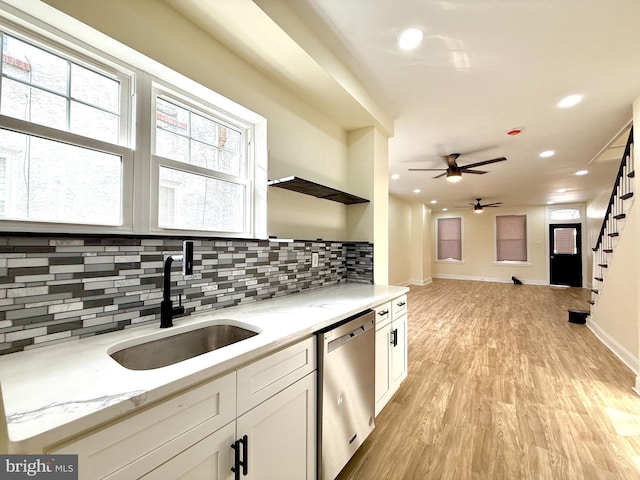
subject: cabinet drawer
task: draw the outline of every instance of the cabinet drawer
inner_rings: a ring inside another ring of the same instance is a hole
[[[274,395],[316,369],[316,340],[315,336],[272,354],[237,371],[237,401],[238,415],[242,414]]]
[[[99,479],[107,476],[111,479],[125,479],[138,478],[144,473],[184,450],[186,441],[181,441],[181,437],[189,437],[189,443],[193,440],[190,430],[198,434],[199,430],[212,432],[235,419],[235,372],[187,391],[146,410],[128,417],[100,430],[48,451],[53,454],[79,454],[79,479]]]
[[[407,298],[406,294],[396,298],[392,300],[392,310],[391,308],[392,315],[392,319],[395,319],[402,315],[406,313],[407,309]]]
[[[387,302],[377,306],[373,309],[375,312],[375,317],[376,329],[381,328],[385,324],[391,320],[391,302]]]

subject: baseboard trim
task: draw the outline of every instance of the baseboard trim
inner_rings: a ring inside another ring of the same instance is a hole
[[[421,280],[411,280],[410,283],[412,285],[420,286],[424,286],[429,284],[432,283],[433,280],[430,276],[429,278]]]
[[[621,345],[612,337],[608,334],[596,323],[589,319],[587,322],[587,326],[601,342],[629,368],[637,375],[636,380],[636,388],[640,390],[640,380],[638,377],[639,373],[640,375],[638,358]]]
[[[462,280],[475,281],[479,281],[497,283],[513,283],[510,277],[506,278],[502,277],[486,277],[466,276],[460,275],[440,274],[436,274],[431,278],[443,279]],[[548,282],[542,280],[538,280],[520,279],[524,284],[533,285],[548,286]]]

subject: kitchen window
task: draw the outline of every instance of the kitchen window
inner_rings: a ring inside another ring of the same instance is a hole
[[[53,47],[43,46],[1,31],[2,41],[2,61],[0,65],[0,114],[2,121],[0,131],[0,156],[13,160],[3,166],[4,203],[0,216],[3,220],[112,226],[121,226],[124,221],[122,207],[125,163],[132,164],[132,151],[128,146],[128,104],[122,98],[130,79],[99,63],[91,64],[61,53]]]
[[[527,215],[497,215],[495,218],[496,252],[496,258],[497,262],[528,262],[527,227]]]
[[[35,35],[7,21],[0,25],[2,56],[0,66],[0,160],[0,229],[7,231],[40,231],[49,232],[197,234],[258,238],[266,237],[266,120],[212,91],[134,51],[126,51],[128,64],[81,42],[58,41],[55,30]]]
[[[437,218],[436,228],[437,242],[437,260],[442,261],[462,261],[462,217],[451,217],[449,218]]]
[[[173,185],[173,193],[163,187],[158,194],[158,226],[163,228],[232,233],[242,232],[246,229],[245,220],[246,205],[250,202],[249,191],[247,156],[245,147],[249,129],[226,123],[223,119],[215,118],[215,113],[190,105],[158,92],[155,96],[156,109],[155,122],[154,163],[159,169],[160,185]],[[171,209],[178,211],[178,215],[172,214]],[[179,197],[180,203],[175,202]]]

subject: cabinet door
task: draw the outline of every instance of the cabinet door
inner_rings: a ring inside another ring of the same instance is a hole
[[[390,380],[391,380],[389,367],[390,363],[390,351],[392,347],[390,343],[391,339],[391,323],[388,324],[378,329],[375,335],[375,399],[376,405],[375,414],[377,415],[386,402],[384,400],[390,388]]]
[[[401,382],[407,375],[407,315],[403,315],[397,319],[394,319],[391,324],[393,345],[391,347],[391,383],[397,388]]]
[[[232,455],[230,446],[235,438],[235,421],[231,423],[203,439],[141,478],[145,480],[165,480],[169,479],[184,480],[230,480],[234,478],[231,469]]]
[[[237,419],[237,438],[248,435],[248,467],[247,476],[242,480],[315,480],[316,468],[316,372],[312,372],[284,390],[260,404]]]

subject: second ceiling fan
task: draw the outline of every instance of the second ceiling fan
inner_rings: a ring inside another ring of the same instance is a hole
[[[501,157],[465,165],[459,166],[457,163],[457,159],[461,154],[457,153],[453,153],[442,157],[447,164],[447,168],[410,168],[409,171],[445,171],[442,173],[432,178],[439,178],[445,176],[449,182],[456,182],[462,179],[462,173],[481,174],[489,173],[483,170],[472,170],[476,167],[504,161],[507,161],[506,157]]]

